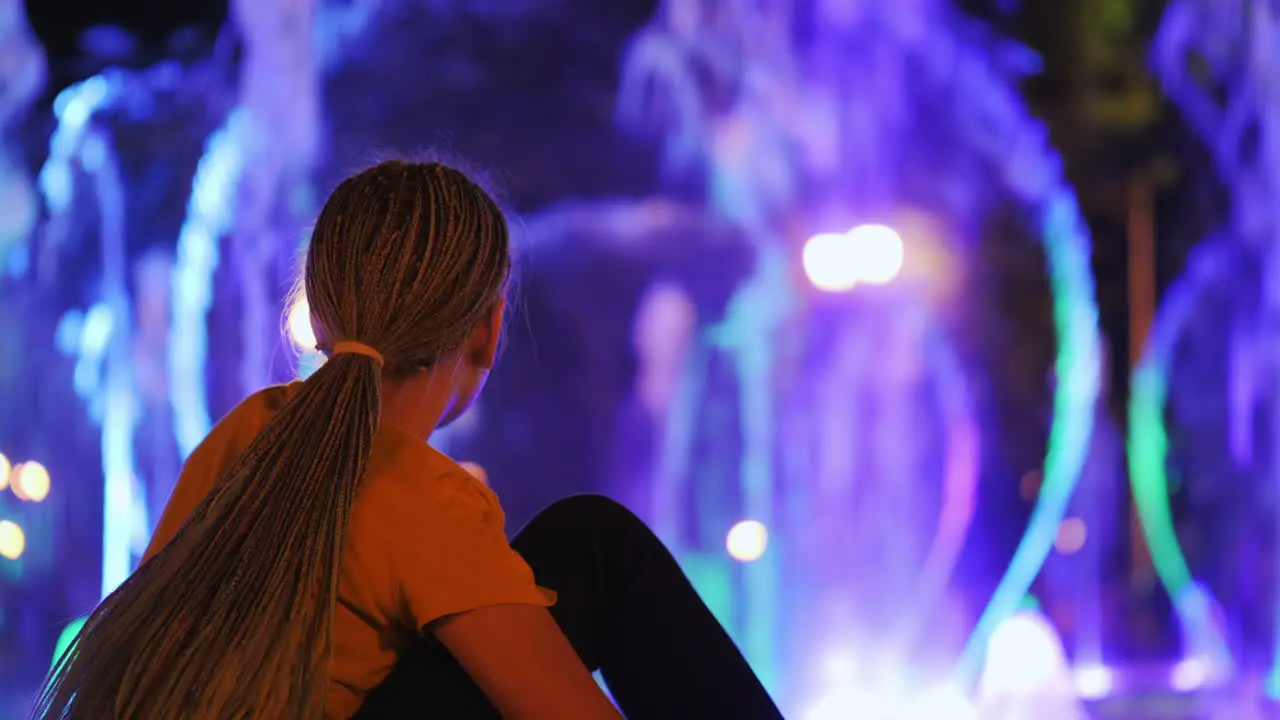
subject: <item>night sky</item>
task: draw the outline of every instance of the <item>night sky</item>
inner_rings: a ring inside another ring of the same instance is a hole
[[[121,26],[137,34],[144,43],[161,44],[169,33],[184,26],[201,26],[212,29],[218,27],[225,17],[226,3],[216,0],[27,0],[28,16],[52,57],[65,58],[75,54],[77,38],[82,30],[95,25],[110,24]]]

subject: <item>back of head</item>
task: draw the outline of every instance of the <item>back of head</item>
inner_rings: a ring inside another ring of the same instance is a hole
[[[463,174],[444,165],[386,162],[346,180],[332,193],[319,217],[307,255],[304,287],[321,347],[331,349],[338,342],[357,342],[376,350],[383,360],[356,354],[335,355],[313,375],[222,476],[170,543],[97,607],[45,687],[35,712],[38,717],[170,720],[192,717],[243,718],[318,718],[323,714],[338,578],[349,511],[369,457],[379,418],[381,377],[415,373],[461,343],[501,297],[512,268],[506,221],[494,200]]]

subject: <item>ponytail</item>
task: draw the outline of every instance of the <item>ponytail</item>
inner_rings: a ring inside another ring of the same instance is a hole
[[[322,718],[328,685],[333,623],[344,541],[353,499],[366,467],[377,428],[380,404],[380,368],[376,358],[344,353],[333,358],[313,374],[226,471],[169,544],[148,561],[96,608],[43,687],[32,717],[80,720],[185,720],[190,718],[311,720]]]

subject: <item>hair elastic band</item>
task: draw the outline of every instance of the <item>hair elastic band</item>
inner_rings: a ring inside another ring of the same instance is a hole
[[[380,369],[385,366],[385,361],[381,353],[370,346],[364,343],[356,341],[342,341],[335,344],[330,354],[331,357],[343,354],[361,355],[372,359]]]

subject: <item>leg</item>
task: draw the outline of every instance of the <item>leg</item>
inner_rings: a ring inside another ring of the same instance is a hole
[[[782,716],[733,643],[702,602],[666,548],[638,518],[617,503],[599,496],[578,496],[555,503],[537,515],[512,542],[533,568],[539,583],[559,592],[559,602],[551,611],[587,666],[602,672],[622,711],[633,720],[778,719]],[[401,718],[429,712],[441,718],[498,718],[498,714],[443,647],[429,638],[401,661],[382,685],[371,695],[357,718]]]

